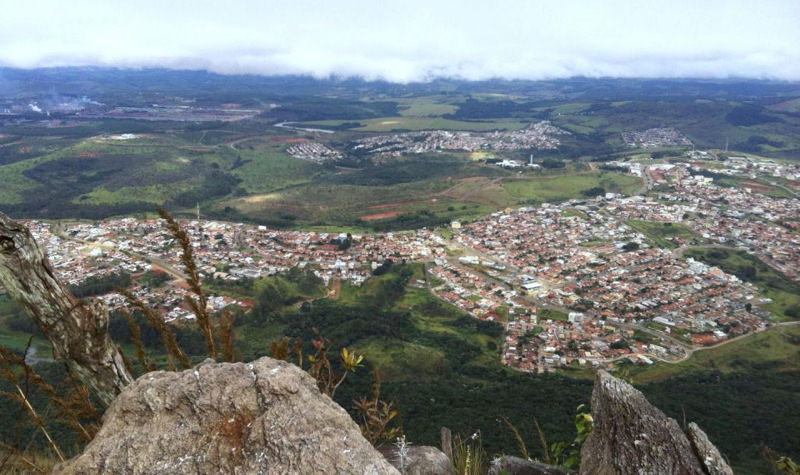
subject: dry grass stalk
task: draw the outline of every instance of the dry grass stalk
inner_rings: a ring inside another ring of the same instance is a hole
[[[157,314],[129,291],[126,289],[117,288],[117,292],[124,296],[129,305],[140,311],[144,315],[146,322],[160,333],[164,346],[167,351],[168,358],[176,358],[185,369],[189,369],[191,365],[188,358],[178,345],[174,334],[161,316]],[[170,359],[171,369],[175,371],[174,362]]]
[[[283,337],[282,339],[270,342],[270,356],[277,359],[289,361],[289,352],[293,353],[297,361],[297,366],[303,369],[304,363],[302,347],[302,341],[299,337],[294,340],[290,347],[291,340],[287,337]]]
[[[293,351],[297,359],[297,364],[302,370],[304,364],[302,346],[302,342],[299,337],[295,339]]]
[[[543,431],[538,423],[538,421],[534,416],[534,422],[539,438],[540,443],[543,453],[544,463],[549,464],[553,464],[553,459]]]
[[[131,333],[132,339],[137,351],[137,357],[140,363],[146,372],[154,371],[156,369],[156,365],[149,360],[146,356],[145,350],[141,338],[141,330],[128,310],[121,310],[126,319]]]
[[[51,473],[52,469],[56,462],[52,457],[23,453],[18,450],[14,447],[0,441],[0,449],[4,450],[6,454],[0,464],[0,473],[12,475],[37,473],[46,474]]]
[[[177,241],[182,251],[181,256],[181,262],[185,268],[187,276],[187,283],[197,298],[193,298],[187,295],[185,300],[196,316],[198,325],[205,338],[207,348],[209,352],[209,356],[213,359],[217,359],[217,353],[214,341],[214,336],[209,314],[207,310],[207,300],[204,291],[202,290],[199,272],[194,260],[192,247],[190,239],[187,233],[181,229],[179,224],[175,221],[173,217],[163,209],[159,207],[157,211],[160,217],[166,221],[168,229]]]
[[[51,447],[61,462],[66,461],[63,453],[57,445],[45,427],[42,419],[31,404],[25,392],[20,385],[19,380],[13,368],[16,364],[21,367],[29,367],[22,359],[18,357],[9,349],[5,347],[0,347],[0,363],[2,363],[2,369],[0,369],[0,377],[4,377],[13,385],[17,392],[16,394],[5,392],[0,393],[0,396],[5,396],[21,404],[28,412],[33,422],[43,434]],[[26,375],[28,374],[26,369]]]
[[[227,310],[223,311],[219,320],[219,328],[218,337],[220,344],[220,350],[224,361],[233,362],[235,361],[235,351],[233,325],[233,313]]]
[[[517,429],[508,419],[507,417],[504,417],[503,420],[506,425],[512,432],[518,444],[522,457],[528,460],[532,459],[529,454],[525,443]]]
[[[282,360],[287,360],[289,351],[289,339],[286,337],[284,337],[280,340],[270,342],[269,346],[270,350],[270,356],[275,359]]]

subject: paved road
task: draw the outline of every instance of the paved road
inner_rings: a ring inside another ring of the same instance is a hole
[[[133,251],[126,250],[122,252],[128,255],[139,259],[161,268],[175,279],[180,280],[187,280],[188,276],[183,272],[171,264],[156,256],[147,256],[133,252]],[[105,247],[96,242],[79,239],[75,237],[64,234],[59,227],[54,227],[54,233],[63,239],[81,243],[90,247],[98,247],[102,248]]]

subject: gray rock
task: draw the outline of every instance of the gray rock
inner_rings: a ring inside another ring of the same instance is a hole
[[[695,451],[695,453],[709,475],[733,475],[733,471],[724,459],[717,448],[712,444],[702,429],[696,423],[692,422],[688,425],[687,435]]]
[[[445,454],[440,450],[434,447],[428,446],[415,446],[411,445],[406,448],[406,454],[402,461],[401,459],[398,448],[393,445],[387,445],[379,449],[387,460],[404,475],[450,475],[453,473],[451,463]]]
[[[54,473],[73,474],[96,473],[123,474],[180,473],[229,473],[302,474],[321,473],[398,474],[392,465],[362,437],[356,424],[342,408],[319,392],[313,379],[295,365],[265,357],[251,363],[215,363],[208,360],[195,368],[181,372],[152,372],[142,376],[119,395],[107,410],[102,428],[82,454],[56,467]]]
[[[663,412],[649,404],[643,394],[625,382],[612,376],[604,371],[598,371],[592,395],[592,414],[594,421],[594,428],[582,447],[580,474],[686,474],[704,475],[703,467],[696,457],[692,445],[675,420],[667,417]]]
[[[503,456],[492,461],[488,473],[490,475],[499,475],[503,474],[510,475],[566,475],[566,471],[560,467],[545,464],[518,457],[510,456]]]

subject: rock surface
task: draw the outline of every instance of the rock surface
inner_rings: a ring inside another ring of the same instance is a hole
[[[510,456],[503,456],[492,461],[491,465],[488,472],[489,475],[499,475],[503,474],[510,475],[566,475],[566,471],[560,467],[545,464],[518,457]]]
[[[208,360],[194,368],[183,372],[152,372],[141,377],[119,395],[107,410],[101,430],[81,455],[56,467],[54,473],[125,473],[132,474],[169,473],[231,473],[300,474],[321,473],[398,474],[397,470],[362,437],[357,426],[343,409],[318,391],[314,380],[299,368],[285,362],[265,357],[251,363],[215,363]]]
[[[689,439],[680,428],[677,422],[650,404],[642,393],[623,381],[612,376],[604,371],[599,371],[595,383],[592,396],[592,414],[594,421],[594,428],[582,447],[580,474],[705,474],[703,458],[698,458]],[[708,446],[712,447],[717,456],[714,460],[720,471],[710,473],[729,473],[730,469],[707,438],[703,437]],[[711,453],[709,447],[703,447],[705,454]]]
[[[450,475],[453,473],[451,464],[445,453],[435,447],[427,446],[408,446],[406,449],[406,455],[401,459],[398,448],[393,445],[387,445],[379,449],[387,460],[404,475]]]
[[[733,475],[733,472],[716,447],[710,441],[702,429],[696,423],[692,422],[688,424],[687,435],[701,463],[709,475]]]

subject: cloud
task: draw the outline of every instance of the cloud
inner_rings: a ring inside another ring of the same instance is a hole
[[[203,69],[219,73],[306,74],[317,77],[350,76],[406,82],[445,76],[469,79],[505,78],[536,79],[576,76],[651,77],[743,77],[800,80],[800,1],[778,0],[754,2],[738,0],[605,1],[437,1],[371,2],[350,0],[285,2],[184,0],[123,2],[54,0],[25,2],[6,9],[0,20],[0,64],[23,68],[74,65]]]

